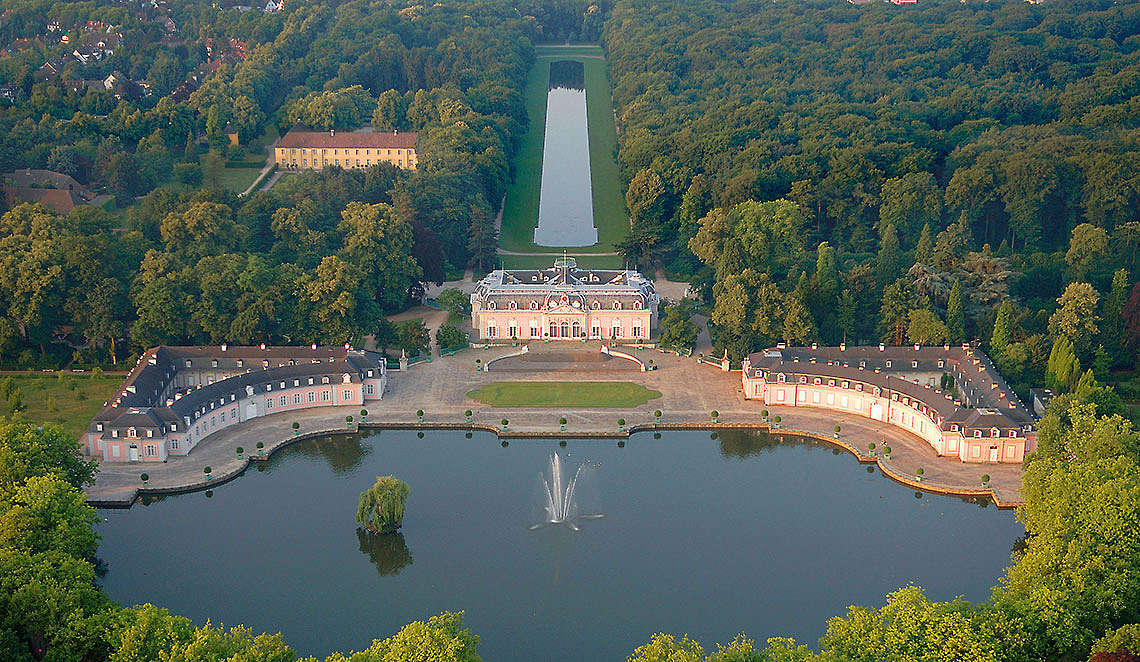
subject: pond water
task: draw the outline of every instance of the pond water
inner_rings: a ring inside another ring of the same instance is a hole
[[[830,616],[841,615],[850,604],[881,605],[886,593],[914,581],[934,599],[985,599],[1009,560],[1011,547],[1025,533],[1011,512],[909,490],[816,442],[784,443],[750,432],[713,437],[707,432],[638,433],[621,448],[612,440],[572,440],[562,449],[554,440],[518,440],[505,447],[490,433],[387,431],[365,437],[303,441],[276,454],[266,467],[207,492],[168,497],[126,510],[102,510],[100,557],[108,564],[103,584],[111,597],[126,604],[152,602],[195,620],[247,624],[257,631],[282,632],[297,652],[323,656],[334,650],[359,649],[408,623],[447,610],[466,610],[466,623],[482,638],[478,649],[485,660],[621,660],[657,631],[687,633],[710,646],[743,631],[761,642],[769,636],[793,636],[814,645]],[[401,535],[377,537],[360,534],[353,520],[358,496],[379,475],[397,475],[412,487]],[[559,453],[564,487],[583,464],[568,511],[604,517],[575,519],[576,531],[563,524],[539,526],[548,518],[551,453]]]
[[[534,243],[543,246],[588,246],[598,243],[597,229],[594,224],[584,68],[582,62],[568,61],[551,62],[548,93],[538,217],[538,223],[534,233]]]

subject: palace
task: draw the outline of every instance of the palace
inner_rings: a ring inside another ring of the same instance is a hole
[[[278,142],[274,149],[275,162],[280,169],[320,169],[330,166],[338,166],[344,168],[366,168],[379,163],[391,163],[405,169],[415,170],[417,166],[416,143],[417,133],[413,132],[322,132],[293,128]]]
[[[584,338],[629,341],[648,341],[656,327],[659,300],[652,283],[636,271],[579,269],[574,258],[557,258],[552,268],[541,270],[495,270],[480,281],[471,296],[473,326],[482,340],[580,340]]]
[[[314,407],[342,406],[358,408],[367,401],[382,398],[387,382],[386,363],[378,353],[342,347],[223,346],[217,347],[157,347],[144,352],[120,389],[95,417],[82,438],[85,453],[112,462],[135,461],[164,461],[170,456],[185,455],[213,433],[254,417]]]
[[[745,397],[773,405],[815,407],[855,414],[898,426],[926,440],[940,456],[958,457],[963,462],[1020,463],[1036,444],[1035,417],[1007,385],[989,359],[981,351],[966,344],[959,347],[899,347],[875,346],[803,347],[790,348],[783,345],[748,356],[743,363],[742,381]]]

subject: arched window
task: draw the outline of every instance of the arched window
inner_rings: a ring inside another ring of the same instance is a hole
[[[634,302],[634,309],[642,309],[642,303],[640,300]]]
[[[537,301],[532,300],[530,303],[530,307],[533,311],[533,309],[538,309],[539,306]]]
[[[495,302],[491,301],[492,302],[488,302],[487,307],[488,309],[493,310],[497,307],[496,306]]]
[[[566,338],[570,337],[570,324],[566,321],[562,321],[560,325],[560,337]]]
[[[615,301],[612,306],[614,310],[621,310],[622,307],[620,302],[616,301]]]
[[[591,305],[592,310],[599,310],[600,308],[600,303],[596,300],[594,300]]]
[[[517,309],[517,304],[514,300],[509,303],[509,309],[513,310]]]

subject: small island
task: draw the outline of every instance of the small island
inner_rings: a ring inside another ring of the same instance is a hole
[[[356,516],[356,520],[364,530],[376,534],[384,534],[393,533],[401,527],[410,488],[406,483],[392,476],[379,476],[373,486],[361,493]]]

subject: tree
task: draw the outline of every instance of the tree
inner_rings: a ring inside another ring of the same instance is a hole
[[[928,265],[932,264],[934,252],[933,243],[931,235],[931,225],[925,224],[922,229],[914,251],[915,262],[921,264]]]
[[[940,224],[942,211],[942,192],[931,173],[927,172],[912,172],[899,177],[885,180],[882,185],[879,215],[879,228],[893,226],[906,237],[911,238],[919,228]]]
[[[402,662],[409,661],[454,662],[481,662],[481,658],[476,651],[480,638],[462,625],[464,612],[444,612],[425,621],[415,621],[405,626],[396,634],[384,640],[374,640],[370,648],[350,655],[351,662]],[[325,662],[342,662],[344,658],[335,654]]]
[[[1070,273],[1073,280],[1080,281],[1088,280],[1089,276],[1100,269],[1110,258],[1108,239],[1108,233],[1103,229],[1083,222],[1072,230],[1069,247],[1065,255],[1065,260],[1069,267]]]
[[[373,486],[361,493],[356,514],[356,521],[364,528],[374,533],[390,533],[401,527],[410,488],[406,483],[392,476],[379,476]]]
[[[1087,356],[1091,349],[1091,341],[1097,335],[1099,318],[1097,305],[1099,301],[1099,293],[1088,283],[1075,282],[1069,284],[1057,301],[1059,307],[1049,318],[1049,331],[1055,336],[1065,336],[1071,341],[1078,356]]]
[[[156,607],[148,603],[131,610],[125,610],[125,615],[130,617],[130,622],[114,634],[114,650],[108,662],[147,662],[160,659],[163,653],[182,648],[193,639],[195,629],[190,621],[184,617],[171,615],[167,609]]]
[[[1113,275],[1109,291],[1102,301],[1101,317],[1102,321],[1099,338],[1109,360],[1110,366],[1125,366],[1129,363],[1127,331],[1125,327],[1124,312],[1128,300],[1130,280],[1126,269],[1119,269]]]
[[[436,303],[441,307],[452,315],[458,317],[469,317],[471,314],[471,306],[469,296],[459,289],[453,288],[448,288],[441,291],[436,297]]]
[[[896,279],[900,270],[899,243],[895,227],[891,225],[883,229],[875,269],[876,279],[880,287],[884,287]]]
[[[782,340],[790,345],[806,345],[817,338],[817,330],[811,314],[798,297],[791,295],[785,297],[780,312],[783,321],[782,334]]]
[[[234,222],[231,208],[223,204],[208,202],[196,202],[181,212],[172,212],[163,219],[160,226],[161,235],[168,251],[179,255],[192,262],[202,257],[237,249],[245,236],[246,229]]]
[[[965,322],[961,281],[956,280],[950,292],[947,305],[947,317],[948,341],[957,344],[963,343],[966,339]]]
[[[40,426],[25,422],[19,422],[0,419],[0,504],[11,497],[11,491],[31,477],[55,474],[77,489],[83,488],[94,480],[96,465],[94,461],[85,458],[81,455],[78,442],[54,425]]]
[[[297,100],[286,109],[285,118],[288,125],[299,124],[320,130],[341,129],[355,129],[362,125],[366,118],[370,118],[377,107],[377,102],[360,84],[344,88],[313,92]]]
[[[684,300],[678,304],[664,307],[659,327],[659,343],[661,347],[677,350],[694,347],[698,337],[698,329],[691,319],[693,305],[691,300]]]
[[[950,332],[945,323],[932,311],[928,309],[917,309],[909,311],[909,324],[906,335],[911,343],[925,345],[935,345],[942,344],[948,340]]]
[[[1007,352],[1012,341],[1012,322],[1013,306],[1008,300],[1003,302],[998,309],[989,346],[990,352],[996,360]]]
[[[0,547],[20,550],[25,553],[34,555],[54,551],[76,558],[93,560],[97,544],[97,537],[92,526],[98,521],[94,509],[87,505],[84,494],[57,475],[29,476],[22,485],[18,485],[5,503],[0,503]]]
[[[376,106],[372,115],[372,125],[376,131],[381,132],[395,131],[402,127],[405,121],[402,95],[397,90],[389,89],[379,95]]]
[[[354,265],[334,255],[323,258],[316,270],[303,275],[298,286],[301,295],[297,313],[298,318],[307,321],[307,327],[301,330],[305,338],[318,343],[339,344],[356,339],[377,328],[382,311],[374,299],[375,294],[362,271]]]
[[[430,338],[429,333],[422,319],[415,319],[411,320],[407,320],[399,324],[397,333],[400,346],[412,356],[416,356],[427,350],[430,342]]]
[[[686,636],[678,639],[671,635],[659,633],[654,635],[649,642],[637,648],[629,658],[629,662],[704,662],[706,658],[703,650],[699,643],[690,639]]]
[[[1080,373],[1080,363],[1074,351],[1074,345],[1068,337],[1062,335],[1056,337],[1047,363],[1045,377],[1046,386],[1057,391],[1065,390],[1075,385]]]
[[[451,349],[466,345],[466,336],[458,327],[446,324],[439,327],[436,332],[436,343],[442,349]]]
[[[371,294],[372,299],[385,311],[395,311],[405,305],[411,287],[422,276],[422,271],[411,255],[413,240],[412,228],[399,218],[394,208],[386,204],[366,204],[350,201],[342,213],[338,229],[344,237],[340,256],[347,262],[356,266],[363,273],[364,281],[363,285]]]
[[[666,191],[664,183],[656,172],[644,168],[632,178],[626,193],[626,203],[630,213],[631,230],[647,231],[658,233],[664,229],[662,225],[664,220]]]
[[[957,221],[938,234],[933,251],[933,266],[944,271],[950,271],[955,267],[968,248],[970,234],[968,224],[963,216]]]
[[[899,278],[884,289],[879,315],[879,337],[883,342],[896,345],[904,344],[909,327],[909,318],[910,312],[914,307],[914,297],[908,280],[904,278]]]
[[[1114,653],[1123,651],[1135,655],[1140,655],[1140,624],[1133,623],[1118,628],[1107,633],[1094,643],[1090,652],[1095,656],[1089,660],[1096,660],[1095,653]],[[1103,661],[1108,662],[1113,659],[1106,657]]]

